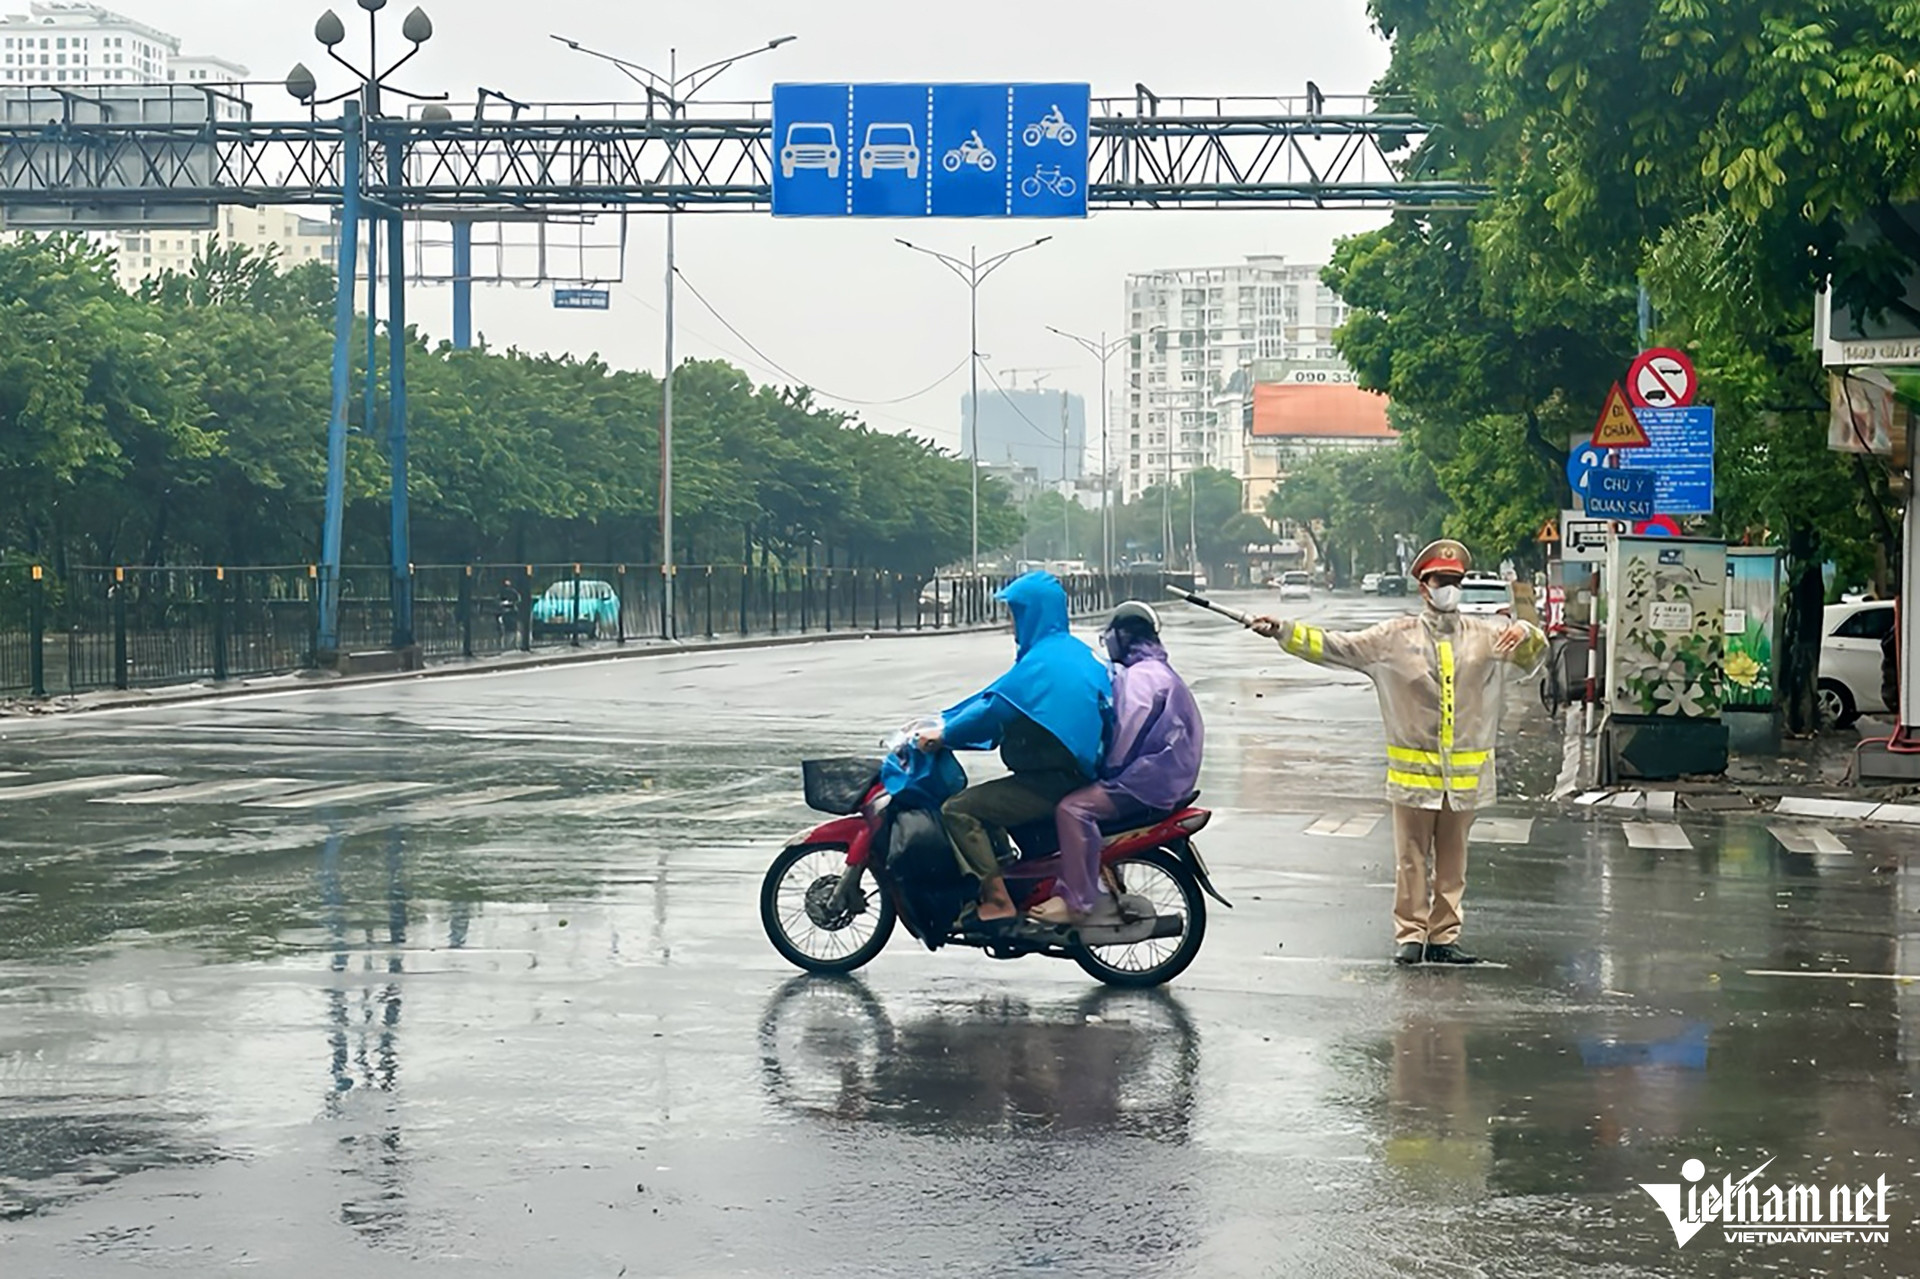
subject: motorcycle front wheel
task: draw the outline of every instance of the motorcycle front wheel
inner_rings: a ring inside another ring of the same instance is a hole
[[[943,157],[942,166],[944,170],[950,173],[959,171],[964,159],[958,151],[949,151]]]
[[[887,944],[897,919],[893,904],[877,885],[867,884],[853,909],[835,914],[828,901],[846,869],[846,848],[838,846],[799,845],[785,849],[772,863],[763,880],[759,906],[763,927],[774,948],[788,961],[809,972],[837,974],[850,973],[871,961]]]
[[[977,163],[979,168],[984,172],[992,172],[996,165],[997,161],[993,152],[987,151],[982,153]]]
[[[1070,126],[1062,126],[1058,135],[1058,139],[1062,146],[1070,148],[1074,146],[1077,139],[1077,132]]]
[[[1043,138],[1042,130],[1037,126],[1029,126],[1023,131],[1023,143],[1030,148],[1039,146]]]
[[[1207,918],[1205,898],[1196,878],[1185,862],[1167,849],[1157,847],[1108,864],[1107,872],[1122,894],[1144,898],[1158,915],[1180,915],[1183,927],[1177,936],[1120,944],[1081,947],[1073,957],[1085,973],[1108,985],[1127,988],[1144,988],[1162,985],[1182,973],[1197,955],[1204,939]]]

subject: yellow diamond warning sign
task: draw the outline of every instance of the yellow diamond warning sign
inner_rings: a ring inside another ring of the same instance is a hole
[[[1651,442],[1644,429],[1634,415],[1621,385],[1617,381],[1611,388],[1592,437],[1592,442],[1596,447],[1609,448],[1649,447]]]

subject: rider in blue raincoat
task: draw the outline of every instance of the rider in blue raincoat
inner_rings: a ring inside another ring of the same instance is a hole
[[[1012,581],[997,596],[1011,613],[1017,649],[1016,664],[984,690],[945,712],[943,728],[920,736],[922,749],[998,749],[1011,776],[970,787],[945,802],[942,813],[965,870],[980,883],[978,917],[983,923],[1018,918],[1005,886],[1000,859],[1010,853],[1007,829],[1050,818],[1061,798],[1088,784],[1098,773],[1111,707],[1112,687],[1108,670],[1085,643],[1070,635],[1068,598],[1060,582],[1050,574],[1035,571]]]

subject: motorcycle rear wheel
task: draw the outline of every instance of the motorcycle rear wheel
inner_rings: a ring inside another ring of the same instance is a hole
[[[1080,947],[1073,957],[1084,972],[1107,985],[1125,988],[1147,988],[1162,985],[1182,973],[1197,956],[1204,939],[1207,919],[1206,901],[1197,879],[1186,862],[1164,847],[1147,850],[1107,865],[1123,892],[1146,897],[1160,914],[1181,913],[1185,923],[1178,938],[1159,938],[1137,943]]]
[[[847,974],[869,963],[886,945],[897,921],[893,903],[877,885],[867,884],[865,906],[844,920],[824,925],[809,911],[808,895],[822,880],[838,877],[845,869],[846,848],[832,845],[798,845],[785,849],[774,861],[764,877],[760,898],[762,926],[775,949],[792,964],[812,973]]]

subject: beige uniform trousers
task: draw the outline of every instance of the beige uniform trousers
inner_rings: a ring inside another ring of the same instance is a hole
[[[1476,813],[1470,809],[1427,809],[1398,804],[1392,806],[1397,863],[1394,919],[1396,944],[1415,943],[1448,944],[1457,940],[1462,924],[1461,907],[1467,867],[1468,834]]]

